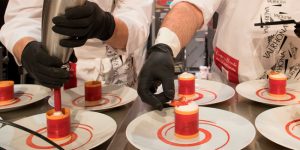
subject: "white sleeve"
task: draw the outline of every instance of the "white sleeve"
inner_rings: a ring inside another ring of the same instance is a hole
[[[151,21],[152,15],[152,10],[153,0],[119,0],[113,13],[114,16],[120,19],[127,25],[128,31],[128,39],[126,48],[126,52],[127,56],[134,53],[134,51],[143,48],[145,45],[149,35]]]
[[[0,40],[7,49],[8,49],[13,55],[12,50],[14,46],[17,41],[24,37],[30,37],[34,38],[39,41],[41,41],[41,18],[42,14],[43,2],[42,0],[32,0],[28,1],[20,0],[9,0],[9,2],[4,16],[5,22],[0,31]],[[16,63],[20,64],[20,61]]]
[[[211,19],[213,15],[218,8],[220,4],[223,1],[221,0],[174,0],[171,5],[172,8],[175,4],[176,4],[180,2],[188,2],[194,5],[200,9],[202,11],[204,19],[204,25],[206,25]]]

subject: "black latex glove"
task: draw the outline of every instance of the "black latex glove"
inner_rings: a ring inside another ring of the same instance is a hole
[[[175,92],[174,87],[174,64],[172,51],[170,47],[164,44],[157,44],[149,49],[149,55],[147,59],[140,72],[138,80],[138,93],[142,100],[146,103],[150,105],[155,109],[159,110],[163,109],[163,105],[167,102],[174,99]],[[159,94],[154,94],[156,90],[160,83],[162,82],[163,92]]]
[[[295,26],[295,30],[294,31],[296,35],[300,38],[300,22],[297,22]]]
[[[57,57],[49,56],[49,55],[46,50],[42,47],[41,43],[36,41],[31,41],[33,42],[28,43],[24,49],[22,53],[21,60],[23,66],[31,76],[41,84],[47,87],[52,88],[57,88],[62,86],[64,82],[68,80],[69,76],[69,72],[64,69],[60,68],[63,64]]]
[[[55,24],[52,29],[56,33],[68,36],[71,38],[61,40],[59,45],[66,47],[76,47],[84,45],[88,38],[97,38],[103,41],[108,40],[113,34],[115,28],[115,24],[114,17],[108,12],[103,11],[96,3],[91,2],[87,1],[85,5],[66,9],[65,14],[61,16],[57,16],[52,19],[53,23]]]

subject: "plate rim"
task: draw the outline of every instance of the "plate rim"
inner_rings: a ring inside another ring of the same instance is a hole
[[[68,104],[68,107],[75,110],[79,110],[94,111],[103,111],[119,107],[127,104],[136,100],[138,96],[137,91],[131,87],[125,85],[120,88],[126,88],[133,92],[134,92],[135,95],[134,96],[135,98],[127,100],[127,101],[119,103],[120,104],[115,105],[112,107],[106,107],[99,109],[92,109],[94,108],[96,107],[87,108],[79,107],[80,108],[76,107],[72,107],[74,106],[70,107]],[[53,100],[53,95],[50,95],[49,99],[48,100],[48,104],[52,107],[54,107]],[[65,91],[74,90],[79,90],[85,85],[82,85],[80,86],[74,88],[68,89]],[[61,91],[62,95],[66,93],[65,92]],[[62,102],[62,106],[64,106],[64,102]],[[112,86],[114,86],[113,84]]]
[[[90,149],[95,148],[95,147],[100,145],[104,143],[112,137],[113,137],[117,130],[118,126],[115,120],[111,117],[105,114],[97,112],[84,110],[74,110],[70,109],[72,114],[73,110],[74,111],[82,113],[91,113],[95,115],[101,115],[101,116],[106,118],[110,120],[111,121],[113,121],[110,123],[114,123],[109,127],[112,128],[113,126],[112,132],[113,130],[112,134],[104,138],[103,142],[102,142],[98,144],[94,143],[96,144],[91,144],[91,145]],[[28,118],[33,119],[37,117],[41,117],[43,114],[45,117],[45,113],[41,113],[37,114],[23,118],[17,120],[13,123],[20,124],[19,122],[21,122]],[[0,131],[3,130],[5,130],[7,128],[12,128],[15,132],[15,130],[19,130],[15,128],[10,126],[5,126],[1,128],[0,127]],[[31,128],[29,127],[28,127],[29,129]],[[28,134],[30,133],[25,133]],[[98,141],[100,140],[95,140]]]
[[[196,80],[207,82],[211,82],[213,84],[219,84],[221,86],[225,86],[228,90],[232,90],[228,92],[230,92],[231,93],[228,98],[224,98],[223,100],[220,100],[216,102],[214,102],[203,104],[198,104],[199,106],[203,106],[215,104],[219,103],[224,102],[231,99],[236,93],[235,89],[228,85],[221,82],[214,81],[212,80],[208,80],[198,79]]]
[[[261,127],[259,123],[262,120],[263,116],[274,111],[283,109],[284,110],[285,110],[291,107],[296,107],[300,108],[300,106],[298,105],[287,105],[285,106],[277,107],[269,109],[259,114],[255,119],[255,120],[254,124],[258,132],[264,136],[262,137],[264,137],[273,142],[284,147],[292,149],[295,149],[295,147],[291,147],[290,145],[286,145],[282,144],[280,139],[276,140],[275,140],[272,138],[273,136],[266,135],[266,133],[262,132]]]
[[[256,80],[251,80],[240,83],[236,86],[235,90],[238,94],[246,99],[251,101],[260,103],[272,106],[286,106],[298,104],[299,103],[295,101],[291,102],[288,102],[274,103],[266,101],[261,101],[256,99],[258,98],[250,98],[245,96],[243,92],[240,88],[246,84],[248,84],[252,82],[264,82],[262,81],[266,82],[268,80],[266,79],[258,79]],[[296,82],[300,83],[300,81],[294,80],[288,80],[288,82],[292,82],[292,83]]]
[[[225,86],[228,90],[229,96],[223,99],[220,99],[218,95],[216,101],[214,101],[207,103],[199,103],[195,102],[199,105],[197,106],[207,106],[220,103],[224,102],[231,99],[236,93],[235,89],[232,87],[228,85],[221,82],[210,80],[199,79],[195,79],[195,86],[197,82],[205,82],[212,85],[217,84],[220,86]],[[174,80],[175,90],[176,88],[176,83],[178,83],[178,79],[174,79]],[[159,91],[157,90],[156,94],[162,91]],[[161,85],[160,84],[159,88],[162,89]],[[178,93],[176,90],[175,94]],[[219,93],[218,93],[219,95],[221,94]]]
[[[42,92],[41,97],[44,97],[42,98],[35,98],[34,100],[30,100],[28,103],[17,106],[9,105],[11,106],[1,106],[0,109],[0,113],[5,112],[16,110],[31,104],[35,103],[44,99],[50,95],[51,89],[48,88],[44,86],[36,84],[14,84],[14,91],[15,89],[15,88],[19,88],[23,86],[27,87],[27,86],[31,87],[29,86],[35,86],[43,89],[43,94]],[[40,93],[39,91],[38,93]],[[45,96],[42,96],[43,95]],[[2,107],[4,108],[1,108]]]

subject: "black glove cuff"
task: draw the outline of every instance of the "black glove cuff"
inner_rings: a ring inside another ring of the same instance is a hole
[[[35,46],[39,44],[36,44],[39,42],[35,41],[32,41],[30,42],[25,46],[21,55],[21,63],[24,64],[24,60],[25,60],[30,57],[31,57],[33,56],[29,56],[34,54],[30,54],[30,49],[36,49]]]
[[[163,52],[171,55],[173,59],[173,53],[171,48],[169,48],[171,47],[167,45],[162,43],[158,43],[160,44],[157,44],[151,47],[147,52],[146,58],[148,58],[148,57],[151,53],[156,51],[157,52]]]
[[[99,36],[98,34],[98,37],[100,40],[105,41],[111,38],[114,32],[116,24],[114,18],[111,14],[112,13],[106,12],[105,13],[106,18],[103,20],[105,20],[105,24],[102,30],[102,32]]]
[[[160,111],[164,108],[162,103],[156,103],[158,104],[154,106],[153,109],[155,110],[159,110]]]

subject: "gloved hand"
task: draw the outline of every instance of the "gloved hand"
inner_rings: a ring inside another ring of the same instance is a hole
[[[295,30],[294,31],[296,35],[300,38],[300,22],[297,22],[295,26]]]
[[[59,68],[64,64],[57,57],[49,56],[49,55],[46,50],[42,47],[41,43],[36,41],[32,41],[27,44],[22,53],[21,57],[21,61],[23,66],[31,76],[35,79],[41,84],[47,87],[52,88],[56,88],[60,87],[64,84],[63,83],[67,81],[69,77],[69,73],[65,69]]]
[[[87,1],[85,5],[67,9],[66,10],[64,15],[54,17],[52,21],[55,24],[52,29],[55,32],[59,34],[65,35],[71,37],[68,39],[63,39],[60,41],[60,45],[66,47],[76,47],[84,45],[88,38],[97,38],[103,41],[108,40],[113,34],[115,28],[115,24],[114,17],[108,12],[103,11],[96,3],[91,2]]]
[[[140,72],[138,80],[138,93],[142,100],[146,103],[150,105],[155,109],[159,110],[163,109],[163,105],[167,102],[174,99],[175,92],[174,87],[174,67],[173,56],[172,51],[170,47],[164,44],[158,44],[153,46],[149,50],[149,54],[147,59]],[[156,90],[160,83],[162,82],[163,92],[159,94],[154,94]]]

